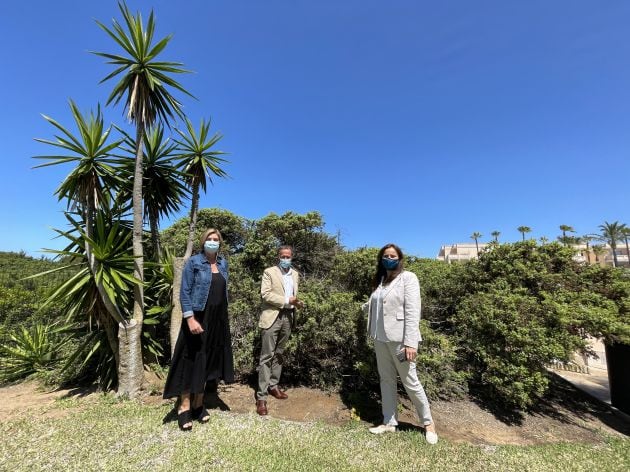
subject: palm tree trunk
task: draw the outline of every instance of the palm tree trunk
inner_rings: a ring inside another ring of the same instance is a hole
[[[133,319],[119,323],[118,335],[119,347],[118,376],[119,380],[117,394],[120,396],[131,398],[136,397],[142,386],[144,369],[142,356],[141,343],[142,324]]]
[[[630,265],[630,252],[628,238],[626,235],[624,239],[625,240],[626,252],[627,260],[629,267]]]
[[[188,238],[186,251],[183,259],[188,259],[192,254],[193,244],[193,240],[196,228],[199,198],[199,183],[195,181],[193,184],[190,217],[190,221]]]
[[[611,242],[611,247],[613,255],[613,261],[614,267],[618,267],[618,262],[616,250],[616,241],[613,239],[611,239],[610,244]]]
[[[181,306],[179,299],[182,275],[185,258],[178,257],[174,258],[173,267],[174,274],[172,294],[172,309],[170,321],[170,338],[171,356],[173,355],[177,339],[178,338],[183,316]]]
[[[153,259],[155,262],[159,262],[161,253],[160,240],[158,222],[158,216],[151,212],[149,215],[152,245],[154,254],[153,255]]]
[[[133,316],[132,320],[125,320],[119,324],[119,341],[120,357],[118,367],[118,374],[119,380],[118,395],[134,398],[141,389],[143,380],[143,367],[141,343],[141,338],[143,319],[143,286],[144,278],[143,269],[144,265],[142,240],[143,236],[143,210],[142,206],[143,200],[142,192],[143,176],[143,148],[144,122],[141,117],[137,123],[135,168],[133,186],[133,240],[134,276],[139,282],[134,285],[134,295]]]

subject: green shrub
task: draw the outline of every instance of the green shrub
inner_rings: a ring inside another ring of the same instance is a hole
[[[585,351],[588,335],[599,336],[621,335],[628,330],[627,318],[623,312],[629,293],[619,269],[605,270],[587,268],[573,260],[574,251],[555,243],[537,247],[533,241],[513,244],[494,245],[477,260],[465,264],[461,279],[465,292],[450,319],[477,394],[491,402],[518,409],[527,408],[546,392],[548,383],[545,366],[555,360],[568,361],[574,352]],[[618,285],[613,289],[604,280],[616,279]],[[606,291],[615,290],[616,298]]]
[[[329,284],[321,280],[307,279],[301,285],[301,296],[307,307],[297,312],[296,327],[287,347],[287,360],[285,372],[286,378],[307,385],[328,388],[339,388],[347,377],[357,375],[353,367],[365,349],[365,327],[364,316],[352,293],[332,291]]]
[[[418,376],[427,394],[430,399],[454,400],[466,397],[468,390],[468,373],[460,367],[461,362],[457,351],[459,347],[454,338],[430,328],[428,321],[422,320],[420,326],[423,340],[420,344],[416,361]]]
[[[71,340],[70,336],[63,336],[63,332],[68,330],[68,326],[43,325],[38,323],[30,328],[20,327],[8,336],[9,340],[0,345],[0,382],[10,382],[22,379],[36,373],[46,371],[62,360],[60,355],[63,347]]]

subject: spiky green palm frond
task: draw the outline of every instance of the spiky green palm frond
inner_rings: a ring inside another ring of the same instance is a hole
[[[198,133],[189,119],[186,118],[186,132],[176,129],[181,138],[180,140],[175,140],[177,144],[177,157],[179,161],[179,168],[186,174],[186,179],[191,187],[199,185],[205,193],[208,181],[212,183],[212,175],[219,177],[227,177],[227,173],[219,165],[228,162],[219,156],[225,155],[225,152],[212,149],[223,136],[218,132],[209,138],[209,133],[211,121],[202,119],[200,125]]]
[[[54,136],[55,140],[36,138],[36,141],[62,149],[63,154],[33,156],[37,159],[44,159],[50,161],[34,167],[36,168],[69,163],[75,163],[76,167],[66,177],[55,192],[59,199],[68,199],[68,207],[75,205],[85,206],[97,209],[108,205],[111,200],[112,192],[121,185],[122,179],[117,175],[112,154],[123,140],[110,141],[111,126],[106,129],[100,105],[97,106],[96,112],[92,111],[86,116],[81,113],[74,101],[70,100],[70,107],[78,132],[76,136],[67,128],[49,116],[43,115],[44,119],[54,126],[61,133]]]
[[[165,130],[161,124],[157,124],[144,135],[143,179],[144,215],[145,220],[152,217],[158,220],[176,213],[180,210],[183,203],[189,194],[189,190],[183,183],[186,174],[178,170],[174,154],[177,144],[165,136]],[[118,204],[131,209],[132,182],[135,162],[135,143],[132,137],[124,131],[120,130],[124,137],[124,142],[120,148],[126,154],[117,156],[119,172],[125,183],[120,190],[117,200]]]
[[[176,116],[183,116],[180,103],[169,91],[169,86],[191,97],[193,96],[169,75],[191,72],[182,68],[183,63],[158,61],[155,59],[165,48],[173,36],[169,35],[154,44],[155,20],[153,10],[150,14],[145,28],[141,14],[132,14],[125,2],[120,2],[119,8],[123,17],[125,28],[113,18],[112,29],[97,21],[98,26],[110,36],[123,50],[126,55],[113,54],[93,51],[96,55],[109,59],[107,63],[116,66],[115,70],[102,79],[101,84],[117,76],[122,76],[108,97],[107,104],[118,103],[124,99],[128,119],[135,123],[141,122],[147,125],[153,124],[158,118],[167,123]]]

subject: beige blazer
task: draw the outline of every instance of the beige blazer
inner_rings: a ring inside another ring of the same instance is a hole
[[[261,285],[261,296],[263,301],[262,310],[259,321],[259,327],[263,329],[267,329],[273,325],[281,309],[285,304],[285,293],[281,269],[277,266],[266,268],[263,274]],[[291,269],[294,287],[294,294],[290,294],[297,297],[298,293],[299,273],[293,268]]]
[[[382,297],[383,301],[383,317],[385,334],[388,342],[398,342],[410,347],[417,348],[421,338],[419,327],[421,312],[421,304],[420,287],[418,279],[414,273],[404,270],[399,276],[395,278],[389,286],[384,289]],[[374,321],[375,314],[371,312],[371,295],[370,300],[364,306],[364,310],[368,312],[368,334]]]

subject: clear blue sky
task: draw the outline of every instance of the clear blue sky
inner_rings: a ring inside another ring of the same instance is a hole
[[[623,0],[450,1],[446,2],[346,0],[294,1],[135,0],[128,3],[133,10],[156,10],[158,35],[175,34],[162,59],[180,61],[196,73],[179,79],[199,100],[181,97],[188,115],[196,125],[202,117],[212,117],[214,129],[225,134],[219,148],[229,152],[231,180],[218,181],[201,200],[201,207],[217,206],[251,219],[271,213],[320,211],[330,233],[341,232],[342,243],[351,248],[397,242],[410,254],[434,258],[441,244],[470,241],[470,234],[479,230],[485,242],[496,229],[505,241],[519,240],[518,225],[531,226],[531,237],[557,237],[560,223],[574,226],[579,234],[593,233],[604,220],[630,223],[630,2]],[[51,151],[32,139],[53,137],[53,128],[40,117],[42,112],[69,126],[72,122],[66,100],[72,98],[86,111],[105,101],[114,83],[97,84],[112,69],[88,50],[119,52],[115,45],[94,23],[95,18],[107,24],[120,16],[114,0],[5,2],[0,16],[2,71],[0,134],[3,166],[0,181],[0,250],[23,250],[35,255],[40,248],[59,246],[50,227],[64,227],[63,206],[52,194],[69,168],[31,169],[37,162],[30,157]],[[105,111],[108,122],[124,123],[121,106]]]

